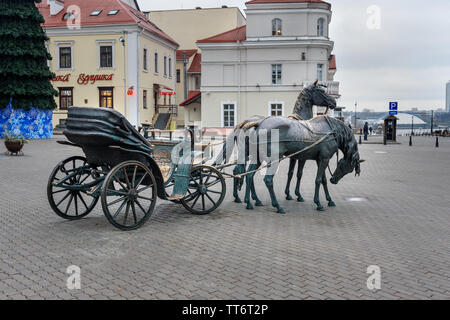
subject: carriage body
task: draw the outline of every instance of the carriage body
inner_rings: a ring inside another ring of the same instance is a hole
[[[68,111],[67,128],[64,133],[69,142],[64,141],[60,143],[82,148],[85,157],[78,156],[69,158],[58,164],[50,176],[47,188],[48,199],[53,210],[64,219],[75,220],[85,217],[91,212],[100,198],[105,215],[114,226],[123,230],[135,230],[146,222],[153,212],[157,198],[180,203],[192,213],[205,214],[214,211],[221,203],[225,194],[225,185],[222,175],[215,169],[201,164],[193,166],[192,161],[195,153],[188,139],[162,142],[153,140],[148,141],[117,111],[103,108],[73,107]],[[205,206],[204,197],[211,197],[202,191],[202,184],[197,182],[206,172],[220,182],[220,198],[211,206]],[[202,198],[202,208],[196,208],[199,198]],[[172,156],[175,152],[177,160],[174,164]]]

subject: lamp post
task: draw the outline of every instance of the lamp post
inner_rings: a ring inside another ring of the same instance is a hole
[[[356,134],[357,131],[357,102],[355,102],[355,115],[354,128]]]
[[[123,73],[124,91],[124,115],[126,119],[127,117],[127,86],[126,67],[126,42],[125,38],[127,33],[127,31],[123,31],[123,36],[120,37],[119,40],[122,44],[124,49],[123,56],[124,54],[123,69]]]

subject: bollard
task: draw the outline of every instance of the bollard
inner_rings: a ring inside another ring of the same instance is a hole
[[[410,136],[409,142],[409,146],[412,146],[412,136]]]
[[[360,134],[359,139],[359,144],[362,144],[362,137]]]
[[[440,137],[436,136],[436,148],[439,148],[439,138]]]
[[[385,134],[383,140],[384,145],[387,145],[387,138]]]

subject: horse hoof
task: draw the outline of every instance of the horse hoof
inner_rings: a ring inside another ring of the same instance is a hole
[[[332,201],[331,200],[328,204],[329,207],[336,207],[336,204]]]
[[[262,207],[263,205],[264,204],[260,201],[257,201],[255,204],[256,207]]]
[[[235,199],[234,202],[240,204],[242,203],[241,199]]]
[[[277,213],[280,214],[286,214],[285,210],[283,208],[279,208],[281,209],[278,209]]]
[[[290,201],[294,199],[290,196],[288,196],[287,195],[286,200]]]
[[[301,197],[300,196],[297,200],[298,202],[302,202],[302,203],[306,201]]]
[[[254,210],[254,209],[253,205],[249,204],[248,203],[246,209],[249,210]]]
[[[318,211],[322,212],[326,210],[322,207],[324,206],[318,206],[317,208],[317,212]]]

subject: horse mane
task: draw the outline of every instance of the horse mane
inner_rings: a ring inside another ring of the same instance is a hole
[[[335,133],[335,137],[336,137],[339,148],[343,151],[345,159],[349,156],[350,149],[349,142],[353,140],[354,138],[352,130],[342,121],[328,116],[323,116],[326,117],[330,124],[332,124],[332,129]]]

